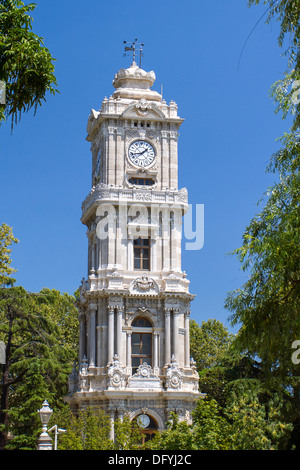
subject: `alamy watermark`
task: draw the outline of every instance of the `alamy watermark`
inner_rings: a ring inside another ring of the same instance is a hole
[[[6,86],[5,82],[0,80],[0,105],[5,105],[6,103]]]
[[[292,349],[296,349],[295,350],[292,355],[292,361],[294,365],[296,365],[300,364],[300,340],[295,340],[292,344]]]
[[[125,202],[117,207],[113,204],[107,203],[100,204],[97,208],[96,214],[97,218],[96,231],[97,237],[101,240],[109,239],[111,241],[117,239],[125,240],[129,238],[152,238],[159,239],[163,242],[173,241],[175,247],[178,242],[184,241],[184,248],[189,251],[202,249],[204,245],[204,204],[188,204],[188,211],[183,215],[187,208],[187,206],[164,204],[159,204],[147,205],[139,202],[129,205]]]
[[[2,341],[0,341],[0,364],[5,364],[6,362],[6,347],[4,342]]]

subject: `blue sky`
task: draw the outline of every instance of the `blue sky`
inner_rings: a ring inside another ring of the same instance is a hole
[[[32,112],[25,114],[11,135],[10,122],[0,126],[0,199],[1,203],[0,220],[10,224],[20,242],[13,250],[13,266],[18,269],[16,282],[30,291],[38,291],[45,286],[72,294],[86,275],[87,255],[86,229],[80,222],[82,202],[90,190],[91,155],[89,143],[85,140],[87,119],[92,108],[98,110],[104,97],[113,94],[112,80],[119,69],[130,65],[131,57],[123,57],[123,41],[137,38],[145,44],[142,68],[156,71],[156,81],[152,88],[160,92],[162,84],[165,101],[175,100],[178,105],[178,114],[185,120],[181,128],[179,142],[179,186],[188,188],[190,204],[205,204],[205,240],[203,248],[197,251],[183,251],[183,268],[191,281],[190,291],[197,296],[192,305],[192,318],[200,323],[214,317],[229,327],[224,302],[227,292],[241,286],[247,280],[247,273],[241,272],[239,262],[227,253],[241,245],[244,229],[259,209],[256,204],[274,178],[264,172],[270,157],[280,146],[275,140],[288,130],[287,123],[274,113],[274,104],[268,95],[272,83],[281,78],[287,64],[277,43],[278,24],[266,25],[262,19],[245,45],[246,39],[266,8],[262,5],[248,8],[246,0],[165,0],[146,2],[134,0],[109,2],[100,0],[90,0],[86,3],[76,0],[37,0],[33,26],[34,32],[45,38],[45,44],[56,59],[56,73],[60,95],[49,97],[34,117]]]

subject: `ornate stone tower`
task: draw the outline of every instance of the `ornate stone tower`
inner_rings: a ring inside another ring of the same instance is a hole
[[[82,205],[82,223],[87,226],[88,248],[88,280],[83,279],[78,303],[80,324],[80,346],[79,369],[70,376],[70,393],[67,399],[74,409],[98,405],[111,414],[112,421],[123,416],[124,412],[129,412],[131,419],[137,419],[146,434],[156,429],[164,429],[169,413],[174,410],[183,419],[189,420],[195,402],[201,395],[198,390],[198,377],[194,363],[190,357],[189,330],[190,303],[194,296],[189,293],[189,282],[181,268],[181,231],[182,217],[188,207],[186,188],[178,190],[178,131],[183,121],[177,114],[177,104],[173,101],[168,105],[159,93],[150,89],[155,80],[155,73],[141,70],[134,61],[129,68],[119,70],[113,81],[115,91],[109,99],[104,98],[100,111],[91,110],[87,127],[87,140],[91,143],[92,161],[92,188]]]

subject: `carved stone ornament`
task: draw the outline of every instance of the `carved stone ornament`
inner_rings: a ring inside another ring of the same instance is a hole
[[[108,390],[113,390],[117,389],[124,388],[125,384],[125,375],[124,370],[120,365],[120,363],[117,355],[115,355],[112,363],[109,365],[108,370]]]
[[[148,277],[146,274],[142,274],[142,276],[134,280],[131,284],[129,290],[133,293],[142,293],[140,294],[147,293],[151,294],[154,293],[158,293],[159,289],[157,284],[153,279]]]
[[[88,367],[88,366],[86,357],[84,357],[82,361],[81,368],[79,374],[79,391],[88,391],[89,389]]]
[[[139,102],[135,104],[135,106],[137,114],[142,115],[140,116],[145,116],[151,108],[152,107],[150,103],[148,103],[143,97]]]
[[[169,390],[177,390],[181,389],[182,385],[182,375],[179,369],[178,364],[176,360],[174,354],[171,359],[171,363],[167,370],[166,375],[166,389]]]
[[[146,363],[144,363],[138,367],[137,372],[133,376],[129,378],[128,383],[128,388],[133,389],[144,389],[148,390],[153,389],[158,389],[162,390],[162,383],[160,379],[155,375],[153,370],[151,366]]]
[[[153,280],[148,278],[145,274],[143,277],[136,279],[134,286],[138,289],[142,291],[147,291],[154,287],[154,282]]]

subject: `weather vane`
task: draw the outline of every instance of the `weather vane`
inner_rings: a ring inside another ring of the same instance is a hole
[[[139,52],[139,68],[141,68],[141,59],[143,56],[143,48],[144,44],[142,43],[137,43],[137,39],[135,39],[134,42],[128,43],[126,42],[128,41],[124,41],[125,47],[124,45],[124,49],[125,51],[124,56],[127,56],[126,52],[132,52],[133,56],[133,63],[135,63],[136,54]],[[136,49],[137,45],[139,47],[138,51]]]

